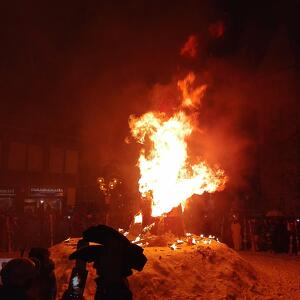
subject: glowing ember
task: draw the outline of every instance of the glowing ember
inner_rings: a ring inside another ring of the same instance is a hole
[[[210,245],[211,244],[211,240],[205,240],[202,242],[206,245]]]
[[[141,151],[138,163],[141,175],[139,182],[139,189],[143,197],[151,197],[152,203],[152,216],[156,217],[169,212],[180,204],[184,210],[186,200],[194,194],[202,195],[205,191],[211,193],[223,188],[226,180],[223,170],[209,168],[204,160],[193,166],[189,161],[187,151],[187,144],[186,140],[191,134],[193,130],[193,125],[191,120],[187,114],[183,111],[177,111],[170,117],[163,113],[149,112],[138,118],[131,117],[130,122],[131,132],[133,136],[139,143],[147,145],[148,152],[144,147]],[[191,85],[195,79],[195,74],[189,74],[186,79],[178,83],[179,87],[183,93],[184,98],[182,103],[182,107],[190,106],[194,107],[199,104],[206,87],[202,86],[191,92]]]
[[[137,214],[134,216],[134,223],[140,223],[141,225],[142,221],[142,213],[141,212]]]
[[[152,231],[151,230],[155,225],[155,223],[153,223],[149,225],[144,227],[142,232],[145,233]]]
[[[135,240],[132,241],[132,243],[136,243],[140,241],[141,240],[140,236],[137,236]]]
[[[175,243],[170,246],[170,247],[172,250],[176,250],[177,248],[176,244]]]

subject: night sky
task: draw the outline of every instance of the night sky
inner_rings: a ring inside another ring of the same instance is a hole
[[[167,85],[190,70],[203,75],[204,80],[214,78],[216,83],[227,77],[226,70],[235,70],[229,74],[234,82],[240,73],[250,72],[262,60],[274,35],[283,27],[288,37],[295,64],[299,66],[299,30],[296,1],[147,1],[143,0],[123,1],[45,1],[30,0],[26,1],[9,1],[1,4],[1,67],[0,71],[1,97],[1,124],[33,130],[42,130],[84,136],[91,140],[102,150],[100,155],[105,161],[116,157],[105,157],[105,153],[114,151],[121,144],[125,147],[124,139],[129,133],[127,120],[130,114],[141,114],[153,107],[148,93],[156,84]],[[199,41],[199,50],[198,55],[193,61],[180,56],[180,49],[190,35],[196,35]],[[213,97],[214,90],[218,89],[218,84],[214,84],[210,96],[205,105],[212,110],[203,113],[203,122],[211,120],[210,116],[217,118],[227,107],[214,105]],[[219,21],[224,24],[224,34],[218,38],[211,36],[209,27]]]

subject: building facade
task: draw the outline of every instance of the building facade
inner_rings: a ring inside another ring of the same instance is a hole
[[[62,211],[64,207],[75,205],[79,181],[79,172],[81,145],[77,138],[60,135],[44,133],[38,133],[26,130],[3,127],[0,130],[0,210],[11,210],[20,211],[30,210],[34,211],[41,208],[58,211]]]

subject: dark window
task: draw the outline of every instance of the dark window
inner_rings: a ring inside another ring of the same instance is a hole
[[[43,167],[43,150],[40,146],[34,145],[29,145],[28,148],[28,170],[31,171],[42,171]]]
[[[3,145],[1,141],[0,142],[0,170],[2,167],[3,162],[2,157],[2,153],[3,153],[2,149],[2,145]]]
[[[54,147],[50,149],[49,167],[49,171],[52,173],[63,173],[64,163],[64,150],[61,148]]]
[[[26,145],[23,143],[16,142],[12,142],[9,146],[8,165],[8,169],[13,170],[25,170],[26,166]]]
[[[66,151],[65,164],[65,172],[69,174],[77,174],[78,170],[78,151],[72,150],[68,150]]]

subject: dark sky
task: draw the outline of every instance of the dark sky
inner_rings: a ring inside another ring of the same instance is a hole
[[[152,107],[146,95],[156,83],[167,84],[175,76],[188,69],[200,70],[211,57],[232,62],[242,47],[246,48],[245,69],[247,66],[247,54],[258,61],[262,57],[270,39],[282,24],[286,27],[294,53],[298,53],[299,31],[298,33],[297,1],[184,1],[149,1],[143,0],[121,1],[46,1],[29,0],[25,1],[8,1],[1,4],[1,46],[0,51],[1,63],[0,68],[1,123],[17,127],[40,128],[72,134],[83,133],[100,145],[106,144],[110,150],[123,140],[129,130],[127,122],[128,116],[133,113],[140,114]],[[179,54],[180,48],[191,33],[199,37],[200,56],[196,60],[187,62]],[[209,36],[208,29],[211,24],[220,20],[225,24],[225,36],[218,40],[213,39]]]

